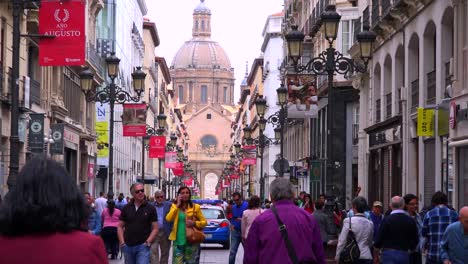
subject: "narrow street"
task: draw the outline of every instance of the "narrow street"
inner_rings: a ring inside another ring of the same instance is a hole
[[[210,244],[202,244],[202,247],[200,260],[200,264],[211,264],[228,263],[229,254],[229,250],[223,249],[220,245]],[[236,260],[236,264],[241,264],[243,259],[243,248],[241,244],[238,251]],[[123,259],[118,260],[110,260],[109,263],[112,264],[125,264]],[[170,264],[172,260],[172,249],[171,251],[169,261]]]

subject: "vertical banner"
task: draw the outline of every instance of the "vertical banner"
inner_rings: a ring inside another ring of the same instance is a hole
[[[165,168],[169,168],[172,169],[176,168],[177,158],[177,153],[175,152],[166,152],[165,155],[165,160],[164,164]]]
[[[146,104],[124,104],[123,107],[122,124],[123,122],[123,136],[133,137],[146,136],[146,118],[147,108]]]
[[[239,179],[239,177],[240,179],[239,174],[235,173],[236,174],[231,174],[230,177],[230,179]]]
[[[43,153],[44,149],[44,114],[40,114],[32,113],[28,116],[30,116],[29,130],[28,141],[29,141],[28,145],[31,152],[36,153]]]
[[[230,186],[230,182],[229,179],[223,179],[222,182],[222,188],[228,188]]]
[[[81,0],[70,0],[68,1],[42,1],[39,11],[39,34],[51,35],[55,38],[41,38],[39,48],[39,62],[40,66],[54,66],[85,65],[85,41],[86,37],[85,30],[85,1]]]
[[[94,178],[95,177],[94,168],[94,164],[92,163],[88,163],[87,177],[90,179]]]
[[[173,172],[175,176],[184,176],[184,166],[183,162],[176,162],[175,167],[174,169],[173,167]]]
[[[244,153],[243,156],[242,164],[247,165],[255,165],[257,160],[256,155],[256,146],[254,145],[245,145],[247,146],[243,146]]]
[[[319,182],[321,179],[321,161],[312,161],[311,164],[310,177],[311,175],[311,181]]]
[[[188,178],[190,179],[183,180],[183,184],[184,183],[186,187],[193,188],[194,186],[194,182],[193,178]]]
[[[102,159],[108,159],[109,155],[109,126],[108,121],[97,121],[95,122],[95,126],[97,137],[97,150],[98,164],[100,165],[104,165],[108,163],[103,160],[102,161],[102,163],[98,160]]]
[[[161,159],[165,158],[165,153],[166,137],[164,136],[152,136],[150,137],[149,146],[149,158],[156,158]]]
[[[417,136],[425,136],[429,137],[434,136],[434,109],[430,109],[418,108],[417,113]]]
[[[64,142],[63,136],[64,134],[64,130],[65,124],[61,123],[62,124],[52,124],[51,126],[52,134],[52,138],[54,142],[50,146],[50,153],[51,155],[56,154],[60,155],[63,154]]]

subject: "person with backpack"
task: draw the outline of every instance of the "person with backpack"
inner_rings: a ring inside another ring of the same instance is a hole
[[[372,221],[367,218],[364,213],[368,207],[366,199],[364,197],[358,196],[352,200],[352,206],[354,214],[352,217],[347,217],[343,222],[343,227],[339,236],[336,254],[336,259],[341,263],[366,264],[372,264],[373,260],[371,249],[373,241],[373,234],[374,230]]]

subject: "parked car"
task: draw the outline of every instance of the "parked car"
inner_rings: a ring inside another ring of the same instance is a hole
[[[203,214],[207,221],[207,226],[203,230],[205,236],[205,240],[203,243],[217,244],[221,244],[225,250],[230,248],[230,223],[226,216],[225,212],[221,206],[202,203],[201,205],[201,210]],[[193,201],[198,203],[197,200]]]

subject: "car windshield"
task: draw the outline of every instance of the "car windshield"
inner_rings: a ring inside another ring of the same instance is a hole
[[[208,219],[225,219],[224,213],[223,211],[219,209],[215,209],[205,208],[206,209],[201,209],[204,216]]]

